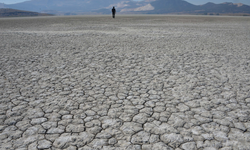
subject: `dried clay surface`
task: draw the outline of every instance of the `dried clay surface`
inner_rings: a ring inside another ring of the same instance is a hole
[[[0,150],[10,149],[27,150],[47,149],[54,150],[64,149],[69,150],[138,150],[250,150],[250,17],[185,16],[160,16],[132,15],[130,16],[118,16],[114,19],[110,16],[83,16],[0,19],[0,143]]]

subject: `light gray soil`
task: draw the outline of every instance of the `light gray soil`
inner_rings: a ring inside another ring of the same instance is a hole
[[[174,150],[193,150],[197,149],[214,150],[218,149],[223,150],[250,150],[250,17],[183,16],[134,16],[117,16],[116,20],[108,16],[83,16],[0,19],[0,150],[11,149],[28,150],[39,149],[61,149],[76,150],[105,149],[110,150],[115,149]]]

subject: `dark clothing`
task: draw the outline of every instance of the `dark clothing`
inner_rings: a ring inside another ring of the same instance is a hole
[[[112,15],[114,19],[115,17],[116,11],[115,7],[113,7],[112,11]]]

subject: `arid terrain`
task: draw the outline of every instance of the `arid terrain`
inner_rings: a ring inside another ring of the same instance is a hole
[[[119,16],[114,19],[110,16],[84,16],[13,18],[0,19],[0,150],[10,149],[27,150],[43,149],[92,150],[98,149],[113,150],[199,150],[250,150],[250,17],[192,16],[137,15]]]

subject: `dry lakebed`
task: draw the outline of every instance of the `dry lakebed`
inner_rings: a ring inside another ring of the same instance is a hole
[[[57,150],[61,149],[72,150],[189,150],[250,150],[250,17],[209,16],[153,15],[118,15],[114,18],[105,16],[67,16],[11,18],[0,18],[0,150],[32,150],[43,149]]]

